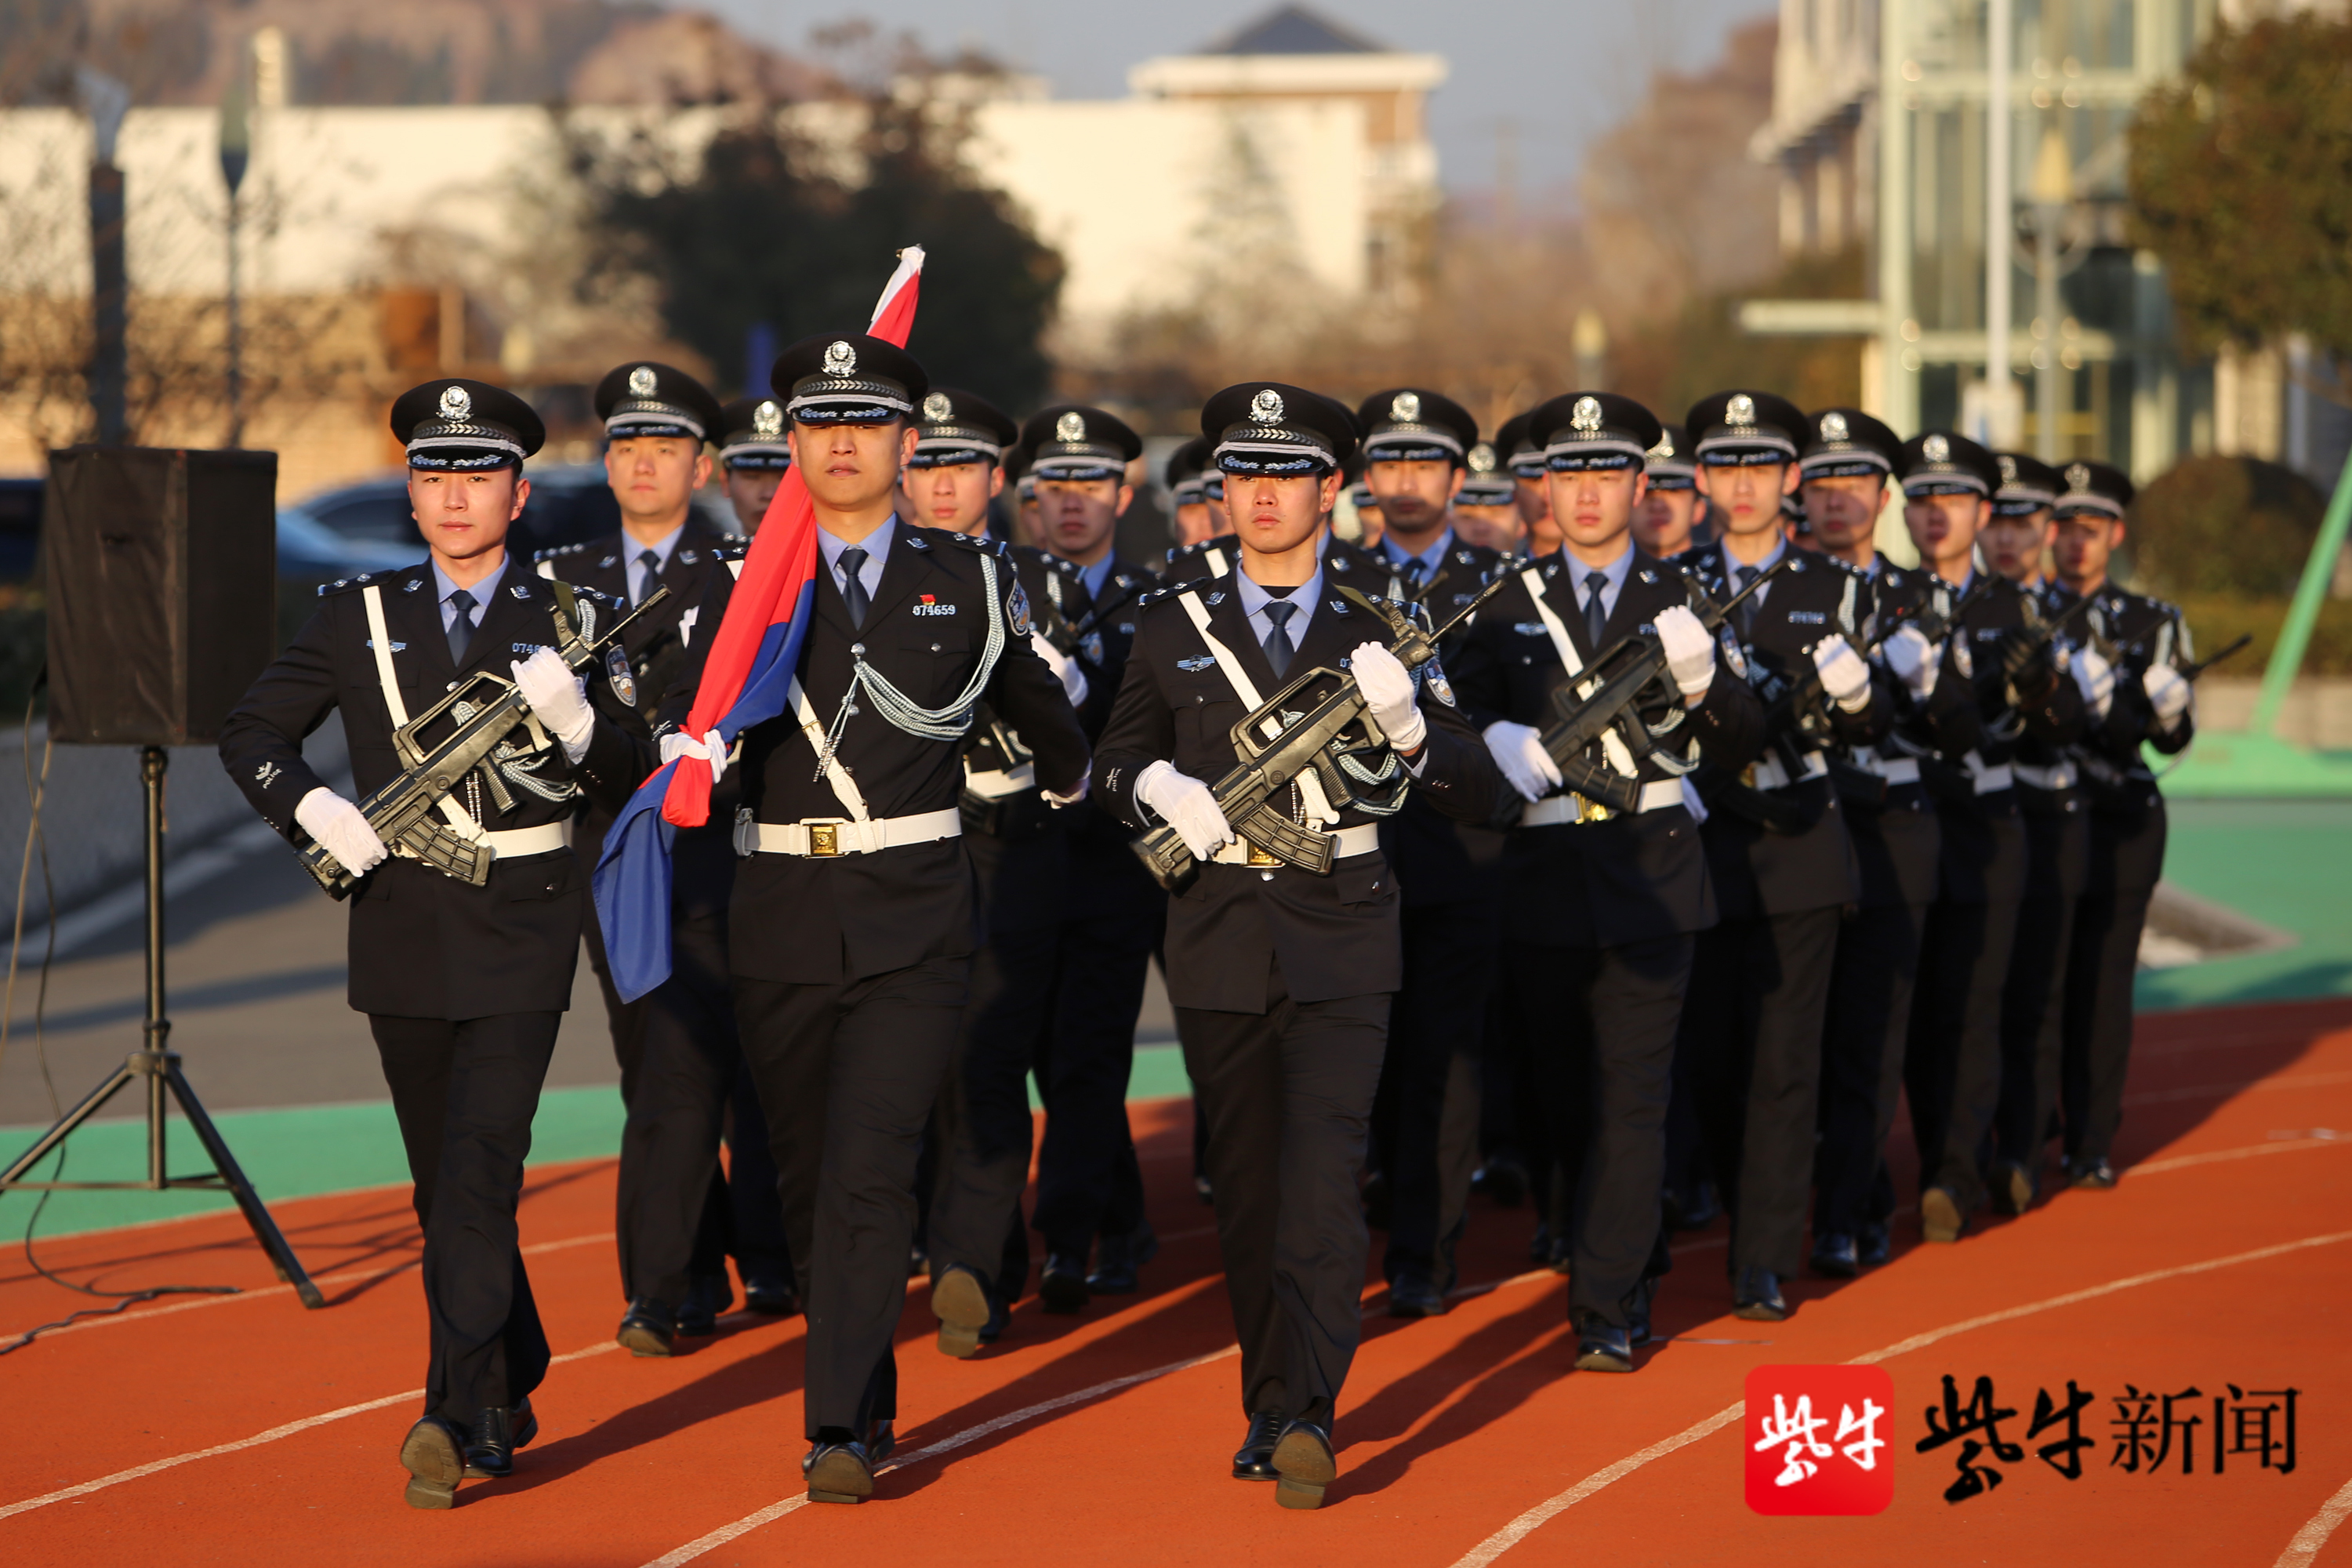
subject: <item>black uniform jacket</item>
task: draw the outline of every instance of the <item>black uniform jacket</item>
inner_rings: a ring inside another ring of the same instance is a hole
[[[1882,781],[1875,769],[1913,756],[1913,749],[1933,752],[1943,749],[1937,737],[1957,711],[1973,702],[1964,682],[1940,680],[1925,703],[1913,700],[1908,688],[1886,671],[1882,637],[1934,604],[1948,610],[1950,591],[1929,574],[1879,559],[1865,577],[1868,594],[1860,642],[1882,644],[1872,657],[1874,677],[1883,679],[1892,704],[1889,732],[1873,744],[1853,744],[1832,766],[1844,765],[1858,786],[1841,790],[1841,805],[1856,853],[1861,907],[1868,909],[1926,904],[1936,897],[1940,837],[1934,796],[1923,781]]]
[[[1505,921],[1511,940],[1537,944],[1605,947],[1708,928],[1719,918],[1697,828],[1683,805],[1610,819],[1517,829],[1505,856]],[[1603,650],[1590,647],[1562,551],[1512,569],[1507,584],[1488,600],[1453,658],[1454,685],[1471,722],[1481,731],[1501,720],[1546,729],[1557,716],[1552,693],[1569,679],[1524,581],[1530,570],[1584,661]],[[1655,725],[1681,718],[1675,733],[1694,739],[1701,759],[1735,771],[1754,759],[1762,742],[1763,708],[1753,689],[1719,658],[1716,674],[1699,705],[1685,710],[1678,695],[1646,705],[1643,715]],[[1638,550],[1603,629],[1603,648],[1648,629],[1665,607],[1688,605],[1692,586],[1681,572]],[[1673,776],[1646,757],[1638,763],[1644,784]],[[1609,765],[1597,746],[1588,758],[1597,766]]]
[[[2092,812],[2092,888],[2140,894],[2152,889],[2160,875],[2165,836],[2163,800],[2141,749],[2143,742],[2166,756],[2179,753],[2194,737],[2194,711],[2184,713],[2170,731],[2159,730],[2142,681],[2147,671],[2158,663],[2182,668],[2193,659],[2193,647],[2184,618],[2177,606],[2106,584],[2095,593],[2095,604],[2082,616],[2115,667],[2116,690],[2112,704],[2104,719],[2086,714],[2083,731],[2071,751],[2084,770]],[[2045,591],[2045,609],[2053,615],[2064,611],[2075,596],[2061,584]]]
[[[853,647],[914,704],[936,710],[961,693],[977,669],[994,619],[1007,627],[1001,658],[980,699],[1003,718],[1034,753],[1040,783],[1061,793],[1073,788],[1087,769],[1087,742],[1057,679],[1027,642],[1031,619],[1010,558],[995,542],[891,521],[896,531],[862,627],[853,626],[831,570],[819,569],[814,615],[796,671],[821,725],[833,726],[852,684]],[[967,847],[953,838],[834,858],[756,853],[739,863],[730,921],[730,967],[736,975],[793,984],[836,984],[972,952],[978,936]],[[842,731],[838,755],[877,819],[957,809],[961,790],[964,739],[932,740],[896,728],[862,695]],[[852,816],[819,772],[819,756],[789,707],[782,715],[743,732],[740,751],[742,808],[767,824],[844,819]],[[680,677],[662,700],[655,733],[684,722],[735,580],[723,573],[711,576]]]
[[[1327,588],[1346,585],[1374,597],[1401,597],[1401,578],[1385,556],[1327,532],[1321,553]],[[1234,535],[1221,535],[1169,552],[1164,577],[1170,584],[1228,574],[1237,566],[1240,547]]]
[[[624,636],[626,681],[608,678],[590,682],[599,713],[639,742],[651,744],[651,708],[677,679],[695,635],[712,636],[717,626],[701,626],[697,613],[714,574],[726,574],[729,561],[740,559],[746,538],[722,533],[691,512],[657,579],[670,595]],[[735,860],[729,828],[740,793],[732,777],[722,778],[714,795],[711,819],[703,828],[678,831],[673,847],[673,908],[682,915],[704,916],[724,912],[730,898]],[[625,605],[628,596],[627,559],[643,548],[623,531],[593,541],[540,552],[533,566],[541,577],[593,588]],[[582,780],[587,801],[574,829],[575,850],[593,872],[607,833],[632,790],[626,781],[588,776]]]
[[[1860,896],[1858,871],[1836,790],[1826,773],[1771,791],[1807,825],[1798,833],[1769,829],[1720,798],[1702,829],[1723,919],[1745,919],[1853,903]],[[1789,568],[1761,590],[1741,643],[1742,673],[1765,702],[1769,721],[1774,695],[1811,673],[1813,647],[1833,634],[1858,645],[1872,598],[1867,580],[1833,559],[1791,547]],[[1867,706],[1853,714],[1824,699],[1832,739],[1843,746],[1869,745],[1885,735],[1893,721],[1893,696],[1884,671],[1873,671]],[[1692,575],[1719,602],[1738,592],[1737,563],[1719,542],[1682,553],[1671,563]],[[1764,752],[1794,775],[1811,755],[1826,750],[1784,718],[1769,725]]]
[[[270,826],[294,838],[293,813],[304,795],[325,783],[301,758],[300,742],[338,707],[342,712],[357,795],[362,799],[400,774],[392,717],[383,696],[362,597],[367,585],[380,588],[397,681],[411,719],[441,699],[461,676],[482,670],[510,679],[509,665],[554,641],[552,590],[511,557],[496,591],[485,603],[462,669],[453,665],[429,565],[367,574],[326,586],[313,617],[249,689],[224,724],[219,752],[229,773]],[[564,1010],[569,1005],[587,899],[587,875],[572,855],[558,853],[494,862],[487,886],[477,889],[412,859],[394,856],[368,876],[353,896],[350,923],[349,999],[356,1011],[391,1016],[459,1020],[509,1013]],[[581,804],[576,795],[557,803],[518,786],[513,813],[499,816],[485,795],[483,826],[497,832],[571,821]],[[634,760],[619,731],[601,723],[583,764],[625,771]],[[567,789],[575,776],[559,744],[551,742],[536,777]]]
[[[1171,899],[1164,953],[1171,1000],[1179,1007],[1263,1014],[1273,964],[1278,964],[1289,997],[1303,1003],[1397,990],[1402,981],[1398,884],[1385,857],[1377,851],[1340,859],[1328,877],[1293,868],[1207,864],[1185,891]],[[1230,732],[1248,710],[1172,592],[1147,605],[1095,766],[1094,798],[1135,830],[1160,825],[1133,796],[1135,780],[1155,760],[1213,785],[1239,761]],[[1242,609],[1238,592],[1212,584],[1181,591],[1198,595],[1208,610],[1213,635],[1237,658],[1263,698],[1312,668],[1338,669],[1359,644],[1388,640],[1385,628],[1332,592],[1336,580],[1325,576],[1325,599],[1316,605],[1286,678],[1276,679]],[[1481,822],[1493,813],[1503,784],[1482,742],[1456,710],[1424,683],[1418,702],[1428,729],[1412,790],[1449,814]],[[1342,830],[1377,820],[1353,806],[1342,806]]]

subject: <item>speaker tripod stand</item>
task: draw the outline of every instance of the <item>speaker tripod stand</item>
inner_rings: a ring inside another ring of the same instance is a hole
[[[160,746],[146,746],[140,752],[144,805],[146,1005],[142,1046],[0,1175],[0,1191],[187,1190],[225,1191],[231,1194],[281,1279],[291,1285],[306,1308],[322,1307],[323,1296],[308,1276],[182,1072],[180,1055],[167,1048],[171,1022],[165,1016],[163,784],[169,754]],[[147,1177],[143,1181],[47,1182],[26,1179],[35,1167],[121,1091],[141,1085],[146,1103]],[[210,1175],[173,1176],[168,1173],[165,1115],[174,1102],[195,1132],[214,1168]]]

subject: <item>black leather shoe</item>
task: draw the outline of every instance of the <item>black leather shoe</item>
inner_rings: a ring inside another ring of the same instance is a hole
[[[617,1342],[637,1357],[667,1357],[672,1355],[677,1330],[676,1319],[657,1303],[641,1298],[631,1302],[616,1334]]]
[[[1552,1246],[1550,1228],[1547,1223],[1538,1223],[1530,1238],[1528,1256],[1530,1262],[1541,1265],[1550,1262]]]
[[[802,1461],[809,1501],[855,1504],[872,1495],[874,1462],[865,1444],[844,1438],[830,1439],[821,1436]]]
[[[800,1313],[801,1305],[793,1281],[788,1274],[780,1278],[758,1274],[744,1280],[745,1305],[748,1310],[761,1316],[787,1318]]]
[[[1930,1186],[1922,1194],[1920,1208],[1925,1240],[1933,1243],[1952,1243],[1959,1239],[1965,1226],[1965,1217],[1953,1192],[1941,1186]]]
[[[1856,1237],[1857,1260],[1864,1268],[1874,1268],[1885,1264],[1891,1258],[1891,1233],[1884,1221],[1864,1222]]]
[[[1525,1201],[1529,1184],[1526,1168],[1516,1157],[1507,1153],[1498,1152],[1487,1160],[1472,1176],[1471,1189],[1474,1194],[1485,1195],[1500,1207],[1517,1207]]]
[[[1328,1432],[1323,1426],[1302,1419],[1286,1423],[1273,1450],[1272,1464],[1278,1477],[1276,1500],[1283,1508],[1310,1510],[1321,1507],[1328,1485],[1337,1478],[1337,1466]]]
[[[1273,1481],[1280,1479],[1273,1462],[1274,1453],[1285,1425],[1284,1418],[1275,1412],[1260,1412],[1251,1416],[1243,1444],[1233,1457],[1232,1477],[1246,1480]]]
[[[2071,1186],[2082,1190],[2110,1190],[2117,1184],[2118,1177],[2108,1160],[2103,1157],[2078,1158],[2069,1163],[2068,1173]]]
[[[1827,1233],[1816,1237],[1809,1263],[1816,1273],[1829,1278],[1850,1279],[1857,1277],[1862,1268],[1855,1237],[1840,1233]]]
[[[1212,1184],[1205,1174],[1196,1174],[1193,1178],[1193,1186],[1199,1201],[1204,1205],[1213,1204],[1213,1193]]]
[[[1624,1301],[1627,1319],[1627,1338],[1630,1348],[1639,1348],[1653,1342],[1652,1308],[1657,1281],[1656,1276],[1643,1276]]]
[[[732,1306],[733,1291],[724,1269],[716,1275],[696,1276],[691,1279],[687,1298],[681,1304],[677,1316],[677,1334],[688,1337],[702,1337],[715,1333],[716,1319]]]
[[[537,1435],[538,1424],[528,1400],[514,1408],[488,1407],[478,1412],[465,1447],[464,1475],[470,1479],[503,1479],[512,1474],[514,1451],[527,1446]]]
[[[1580,1326],[1574,1368],[1580,1371],[1627,1373],[1633,1370],[1633,1350],[1628,1329],[1610,1324],[1596,1318],[1588,1320]]]
[[[1556,1232],[1548,1238],[1548,1251],[1543,1260],[1551,1270],[1563,1276],[1572,1275],[1572,1247],[1569,1237],[1563,1232]]]
[[[927,1247],[919,1243],[910,1246],[908,1273],[908,1278],[926,1277],[929,1272],[929,1258]]]
[[[1696,1184],[1691,1196],[1684,1210],[1683,1224],[1685,1229],[1703,1229],[1711,1225],[1723,1212],[1719,1195],[1713,1182],[1702,1181]]]
[[[1105,1236],[1098,1240],[1095,1268],[1085,1279],[1091,1294],[1107,1295],[1134,1294],[1139,1288],[1139,1269],[1157,1257],[1160,1241],[1147,1220],[1125,1236]]]
[[[1444,1295],[1428,1277],[1406,1272],[1391,1282],[1388,1316],[1401,1319],[1422,1319],[1444,1315],[1448,1308]]]
[[[420,1419],[406,1435],[400,1452],[400,1462],[411,1473],[404,1499],[409,1507],[422,1510],[446,1510],[454,1507],[456,1488],[467,1467],[460,1435],[451,1424],[435,1415]]]
[[[982,1332],[993,1316],[990,1293],[976,1273],[963,1265],[949,1265],[934,1279],[930,1307],[939,1322],[938,1345],[940,1352],[954,1359],[969,1359],[980,1349]]]
[[[1734,1290],[1735,1315],[1744,1320],[1776,1322],[1784,1321],[1790,1316],[1790,1310],[1782,1295],[1778,1275],[1772,1270],[1756,1265],[1741,1270]]]
[[[895,1428],[893,1420],[884,1419],[872,1422],[865,1447],[870,1466],[879,1468],[895,1450]]]
[[[2032,1175],[2020,1163],[2004,1160],[1996,1163],[1991,1173],[1991,1203],[1996,1211],[2006,1215],[2022,1215],[2030,1207],[2035,1195],[2035,1184]]]
[[[1392,1204],[1390,1184],[1384,1173],[1375,1171],[1366,1177],[1360,1192],[1367,1226],[1373,1230],[1386,1231],[1390,1228],[1392,1215]]]
[[[1057,1253],[1049,1255],[1041,1278],[1040,1293],[1044,1310],[1056,1314],[1075,1314],[1083,1310],[1089,1300],[1085,1258]]]

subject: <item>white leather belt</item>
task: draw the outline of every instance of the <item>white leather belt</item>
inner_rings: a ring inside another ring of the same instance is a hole
[[[2049,766],[2042,766],[2020,763],[2011,764],[2016,780],[2048,793],[2059,793],[2077,787],[2081,778],[2072,763],[2062,762]]]
[[[1970,750],[1962,760],[1972,780],[1975,794],[1981,795],[2013,788],[2015,780],[2010,764],[1986,764],[1977,752]]]
[[[1376,825],[1361,825],[1324,836],[1334,839],[1335,859],[1344,859],[1375,851],[1380,847]],[[1265,851],[1255,847],[1245,840],[1237,840],[1220,848],[1211,858],[1213,863],[1266,868],[1288,864]]]
[[[964,790],[983,799],[995,800],[1037,787],[1034,763],[1024,763],[1012,770],[968,771],[964,782]]]
[[[821,858],[864,853],[961,837],[962,830],[960,811],[950,809],[898,817],[856,821],[819,819],[786,824],[738,822],[735,845],[739,854],[767,853]]]
[[[570,824],[559,822],[526,828],[500,831],[483,831],[471,840],[488,846],[497,859],[511,859],[550,853],[568,848],[570,844]],[[416,858],[404,845],[393,846],[393,853],[406,858]]]
[[[1918,783],[1920,778],[1917,760],[1909,757],[1889,758],[1874,755],[1866,755],[1861,759],[1861,764],[1890,784],[1910,784]]]
[[[1522,808],[1520,826],[1570,825],[1607,820],[1622,814],[1603,804],[1572,793],[1545,797]],[[1649,782],[1641,786],[1638,812],[1643,814],[1685,804],[1679,779]]]
[[[1818,751],[1805,752],[1801,771],[1792,777],[1778,756],[1768,754],[1760,757],[1743,773],[1742,782],[1756,789],[1764,790],[1783,789],[1795,783],[1826,776],[1827,762]]]

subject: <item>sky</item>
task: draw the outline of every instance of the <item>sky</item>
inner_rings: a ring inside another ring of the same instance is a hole
[[[1531,203],[1570,189],[1587,145],[1638,103],[1654,68],[1694,70],[1714,62],[1731,26],[1777,9],[1768,0],[1308,0],[1325,16],[1391,48],[1444,55],[1451,75],[1432,99],[1431,121],[1444,184],[1455,195],[1496,188],[1500,123],[1515,121],[1518,192]],[[1118,0],[683,0],[720,15],[747,35],[790,50],[804,50],[812,28],[856,16],[888,33],[911,32],[933,53],[974,45],[1019,69],[1048,78],[1055,99],[1124,98],[1128,68],[1152,56],[1192,52],[1276,8],[1282,0],[1201,0],[1190,5],[1143,5]]]

